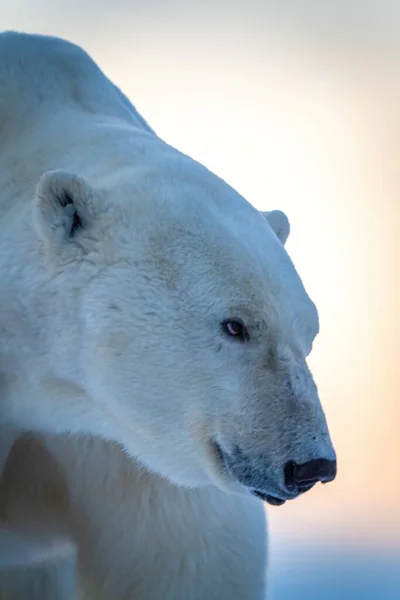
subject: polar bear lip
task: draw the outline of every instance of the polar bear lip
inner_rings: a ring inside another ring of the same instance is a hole
[[[253,490],[252,493],[259,498],[265,502],[266,502],[271,505],[275,506],[279,506],[283,505],[286,501],[286,500],[269,495],[257,490]]]

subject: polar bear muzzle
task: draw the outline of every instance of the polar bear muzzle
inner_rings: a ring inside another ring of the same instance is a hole
[[[216,443],[219,456],[228,474],[246,488],[253,494],[269,504],[276,506],[284,504],[287,500],[296,498],[310,490],[318,483],[327,483],[332,481],[336,478],[337,466],[336,459],[317,458],[301,464],[289,460],[282,468],[284,485],[279,491],[279,496],[272,495],[267,491],[272,487],[268,467],[264,467],[266,460],[261,456],[250,456],[244,453],[238,446],[230,453],[226,452]]]

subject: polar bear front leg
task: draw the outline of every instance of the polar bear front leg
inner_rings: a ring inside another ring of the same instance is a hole
[[[155,476],[144,475],[138,479],[134,490],[130,490],[129,481],[123,497],[103,495],[99,521],[86,529],[83,553],[90,560],[80,570],[88,575],[85,600],[266,600],[267,529],[263,504],[258,499],[225,493],[214,488],[186,489],[178,488]]]
[[[168,509],[169,515],[147,515],[149,530],[147,549],[149,560],[143,571],[137,595],[131,596],[137,600],[266,600],[267,533],[265,513],[262,503],[256,500],[223,493],[213,488],[207,490],[174,490],[175,497]]]
[[[78,572],[82,583],[84,600],[266,600],[267,531],[263,503],[255,497],[224,492],[212,486],[189,489],[177,486],[135,464],[117,445],[94,438],[48,437],[41,440],[27,439],[15,448],[9,464],[9,493],[13,492],[13,512],[24,519],[29,508],[35,521],[56,511],[62,523],[67,523],[78,549]],[[66,565],[65,576],[73,574]]]

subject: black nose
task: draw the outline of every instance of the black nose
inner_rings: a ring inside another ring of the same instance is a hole
[[[296,488],[303,490],[304,488],[309,489],[315,484],[319,482],[326,483],[335,480],[337,468],[336,460],[331,460],[320,458],[305,463],[299,464],[291,461],[286,464],[284,469],[285,475],[285,482],[287,487],[292,490]]]

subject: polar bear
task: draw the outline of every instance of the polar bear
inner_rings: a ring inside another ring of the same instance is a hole
[[[2,229],[0,235],[0,426],[22,435],[8,458],[4,475],[4,518],[13,524],[32,515],[32,527],[45,514],[77,542],[77,567],[86,599],[262,600],[266,595],[266,528],[263,501],[278,505],[336,476],[336,458],[316,386],[305,362],[318,331],[318,313],[283,245],[289,233],[288,219],[279,210],[261,214],[224,181],[159,138],[128,101],[81,48],[57,38],[9,32],[0,35],[0,164]]]

